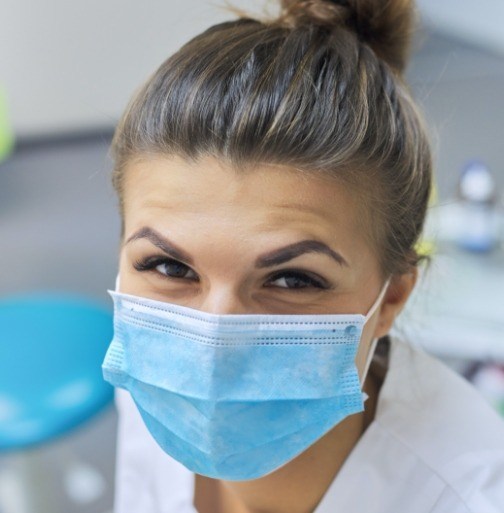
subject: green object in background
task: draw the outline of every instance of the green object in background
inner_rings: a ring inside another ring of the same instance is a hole
[[[429,200],[429,208],[427,214],[428,218],[426,222],[426,226],[423,234],[417,244],[415,249],[418,254],[422,256],[426,256],[430,257],[434,255],[436,250],[436,246],[434,238],[432,233],[430,233],[429,227],[430,215],[431,209],[438,204],[438,198],[436,182],[434,180],[433,183]]]
[[[14,137],[9,122],[8,115],[7,102],[5,93],[0,87],[0,162],[6,158],[11,152],[13,148],[14,144]]]

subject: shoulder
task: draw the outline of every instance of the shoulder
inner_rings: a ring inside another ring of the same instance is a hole
[[[390,438],[392,443],[399,445],[429,472],[443,483],[446,489],[443,493],[453,494],[471,512],[491,512],[504,511],[504,421],[467,381],[436,359],[423,351],[392,336],[390,350],[389,369],[380,394],[375,421],[385,436]],[[490,504],[495,504],[496,509],[488,509]],[[486,501],[488,505],[484,507],[482,501]]]
[[[440,362],[426,353],[395,338],[391,338],[386,377],[379,394],[375,418],[357,444],[323,498],[315,513],[333,513],[338,510],[353,513],[387,513],[405,511],[411,513],[504,513],[504,422],[466,381]]]
[[[398,435],[426,442],[433,438],[423,439],[426,433],[435,428],[435,440],[446,439],[446,445],[442,453],[447,458],[465,449],[472,450],[488,448],[504,450],[504,421],[471,384],[440,361],[422,350],[395,337],[391,337],[389,368],[379,396],[376,418],[382,425],[387,426]],[[436,460],[442,456],[437,448],[432,454],[427,443],[424,451],[427,458]]]

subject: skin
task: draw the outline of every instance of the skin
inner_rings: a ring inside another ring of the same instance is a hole
[[[182,305],[215,314],[259,313],[288,314],[367,313],[378,296],[384,283],[379,266],[376,248],[371,247],[357,198],[339,183],[326,177],[303,174],[297,170],[282,166],[261,165],[248,172],[237,172],[227,164],[212,157],[204,157],[195,164],[176,157],[159,156],[131,162],[125,171],[124,190],[124,235],[120,256],[121,292]],[[365,412],[349,416],[297,457],[269,475],[251,481],[227,482],[196,476],[195,505],[200,513],[309,513],[314,510],[346,459],[374,417],[377,399],[382,379],[370,369],[363,388],[371,397],[365,402]],[[355,363],[361,377],[372,339],[386,335],[415,285],[416,270],[403,275],[393,276],[380,306],[365,325]],[[343,258],[347,264],[338,261],[326,253],[311,250],[275,266],[256,268],[255,263],[258,256],[303,240],[322,242]],[[158,247],[168,240],[193,260],[191,265],[167,255]],[[138,263],[153,259],[156,264],[151,270],[138,269]],[[285,270],[304,273],[296,279],[285,275]],[[327,288],[315,287],[309,277],[321,281]]]

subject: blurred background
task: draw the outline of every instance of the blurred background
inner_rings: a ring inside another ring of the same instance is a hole
[[[132,93],[163,60],[189,38],[214,23],[232,18],[219,2],[202,0],[132,2],[125,0],[74,2],[59,0],[3,0],[0,20],[0,513],[52,512],[57,513],[103,513],[112,511],[114,470],[116,414],[111,402],[111,391],[98,384],[100,370],[85,369],[82,357],[75,361],[91,392],[71,394],[72,414],[60,406],[56,423],[53,410],[38,411],[37,428],[21,432],[8,399],[40,371],[46,352],[42,343],[24,348],[1,323],[21,326],[26,316],[23,311],[51,303],[56,320],[66,296],[79,301],[78,316],[87,308],[110,316],[110,301],[105,290],[114,286],[119,238],[119,222],[116,199],[110,185],[111,161],[107,152],[114,126]],[[439,357],[472,382],[504,416],[504,248],[503,235],[504,153],[504,3],[499,0],[418,0],[421,23],[407,77],[430,126],[435,152],[437,193],[432,199],[422,250],[432,255],[432,261],[395,330]],[[27,377],[12,358],[31,354],[32,374]],[[95,350],[97,363],[102,361],[109,337],[105,328]],[[233,5],[258,13],[260,2],[233,0]],[[68,351],[69,336],[58,333]]]

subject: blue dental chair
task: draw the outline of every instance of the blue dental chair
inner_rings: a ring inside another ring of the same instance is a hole
[[[73,295],[46,293],[21,295],[0,299],[0,454],[29,454],[35,452],[37,448],[70,432],[94,417],[111,403],[113,398],[113,388],[102,379],[101,364],[113,334],[113,325],[111,312],[89,300]]]

